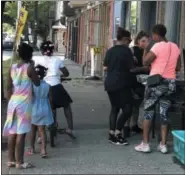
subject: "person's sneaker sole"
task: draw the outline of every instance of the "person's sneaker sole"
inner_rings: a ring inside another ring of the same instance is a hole
[[[164,151],[163,151],[159,148],[156,149],[163,154],[168,154],[168,150]]]
[[[122,143],[116,142],[116,143],[110,140],[109,141],[109,142],[115,145],[119,145],[122,146],[120,145],[124,146],[129,145],[129,143],[125,143],[121,144]]]
[[[144,150],[139,150],[135,149],[135,151],[140,152],[147,153],[151,153],[151,150],[143,151]]]

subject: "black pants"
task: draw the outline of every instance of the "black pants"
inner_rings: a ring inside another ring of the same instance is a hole
[[[123,128],[127,120],[131,117],[132,109],[132,98],[131,89],[129,88],[123,88],[116,91],[110,92],[108,92],[109,99],[111,104],[111,110],[109,119],[110,123],[110,130],[114,130],[113,131],[117,130],[122,131]],[[118,116],[120,109],[122,110],[120,115]]]

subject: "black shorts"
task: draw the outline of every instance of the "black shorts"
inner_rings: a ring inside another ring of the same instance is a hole
[[[71,98],[67,92],[64,88],[62,84],[57,84],[59,85],[53,86],[51,87],[52,97],[52,101],[53,105],[52,103],[54,109],[64,107],[68,107],[70,104],[71,103],[73,102]]]

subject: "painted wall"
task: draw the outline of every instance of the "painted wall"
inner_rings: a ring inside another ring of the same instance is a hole
[[[116,23],[120,25],[121,25],[121,16],[122,12],[121,14],[122,8],[122,1],[115,1],[114,3],[114,7],[113,22],[113,31],[112,38],[115,39],[116,37],[116,31],[117,33],[116,27]],[[117,20],[115,19],[119,19],[119,21]]]

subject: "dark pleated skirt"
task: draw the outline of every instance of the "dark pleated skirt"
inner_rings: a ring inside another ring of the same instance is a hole
[[[55,109],[57,108],[66,107],[70,106],[68,105],[73,102],[67,91],[65,90],[62,84],[58,84],[60,85],[53,86],[51,87],[52,97],[53,108]]]

